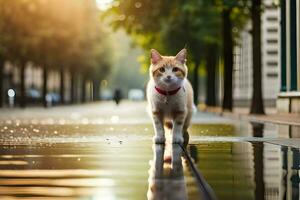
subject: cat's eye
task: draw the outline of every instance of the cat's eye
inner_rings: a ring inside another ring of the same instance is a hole
[[[162,67],[158,70],[163,73],[164,71],[165,73],[165,69],[166,68]]]
[[[179,70],[179,68],[176,67],[171,70],[174,72],[180,71]]]

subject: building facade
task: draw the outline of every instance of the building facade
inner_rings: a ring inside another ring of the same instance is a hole
[[[279,80],[279,72],[280,38],[279,32],[280,28],[280,8],[274,4],[272,0],[264,0],[265,9],[261,17],[262,23],[262,42],[261,40],[262,48],[262,86],[264,102],[266,106],[275,106],[278,92],[280,87]],[[248,22],[241,34],[241,39],[239,45],[235,46],[234,73],[234,95],[235,105],[240,106],[249,106],[251,101],[252,93],[252,78],[253,74],[252,69],[253,69],[252,58],[252,47],[251,22]]]
[[[281,36],[280,41],[281,54],[280,55],[281,59],[280,68],[280,93],[278,94],[277,105],[278,112],[300,113],[300,28],[299,30],[300,22],[300,0],[281,0],[280,3],[281,20],[280,27]]]

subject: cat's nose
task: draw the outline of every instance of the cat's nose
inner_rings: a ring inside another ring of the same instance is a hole
[[[168,74],[167,79],[171,79],[171,76],[169,75]]]

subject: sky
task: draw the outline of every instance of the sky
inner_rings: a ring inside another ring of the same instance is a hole
[[[104,10],[108,8],[109,8],[110,5],[113,0],[96,0],[97,5],[99,9]]]

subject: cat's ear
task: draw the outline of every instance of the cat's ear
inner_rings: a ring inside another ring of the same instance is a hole
[[[154,64],[155,64],[162,59],[162,57],[158,51],[154,49],[151,49],[151,63]]]
[[[175,59],[183,64],[186,62],[187,52],[187,51],[185,48],[181,50],[175,57]]]

